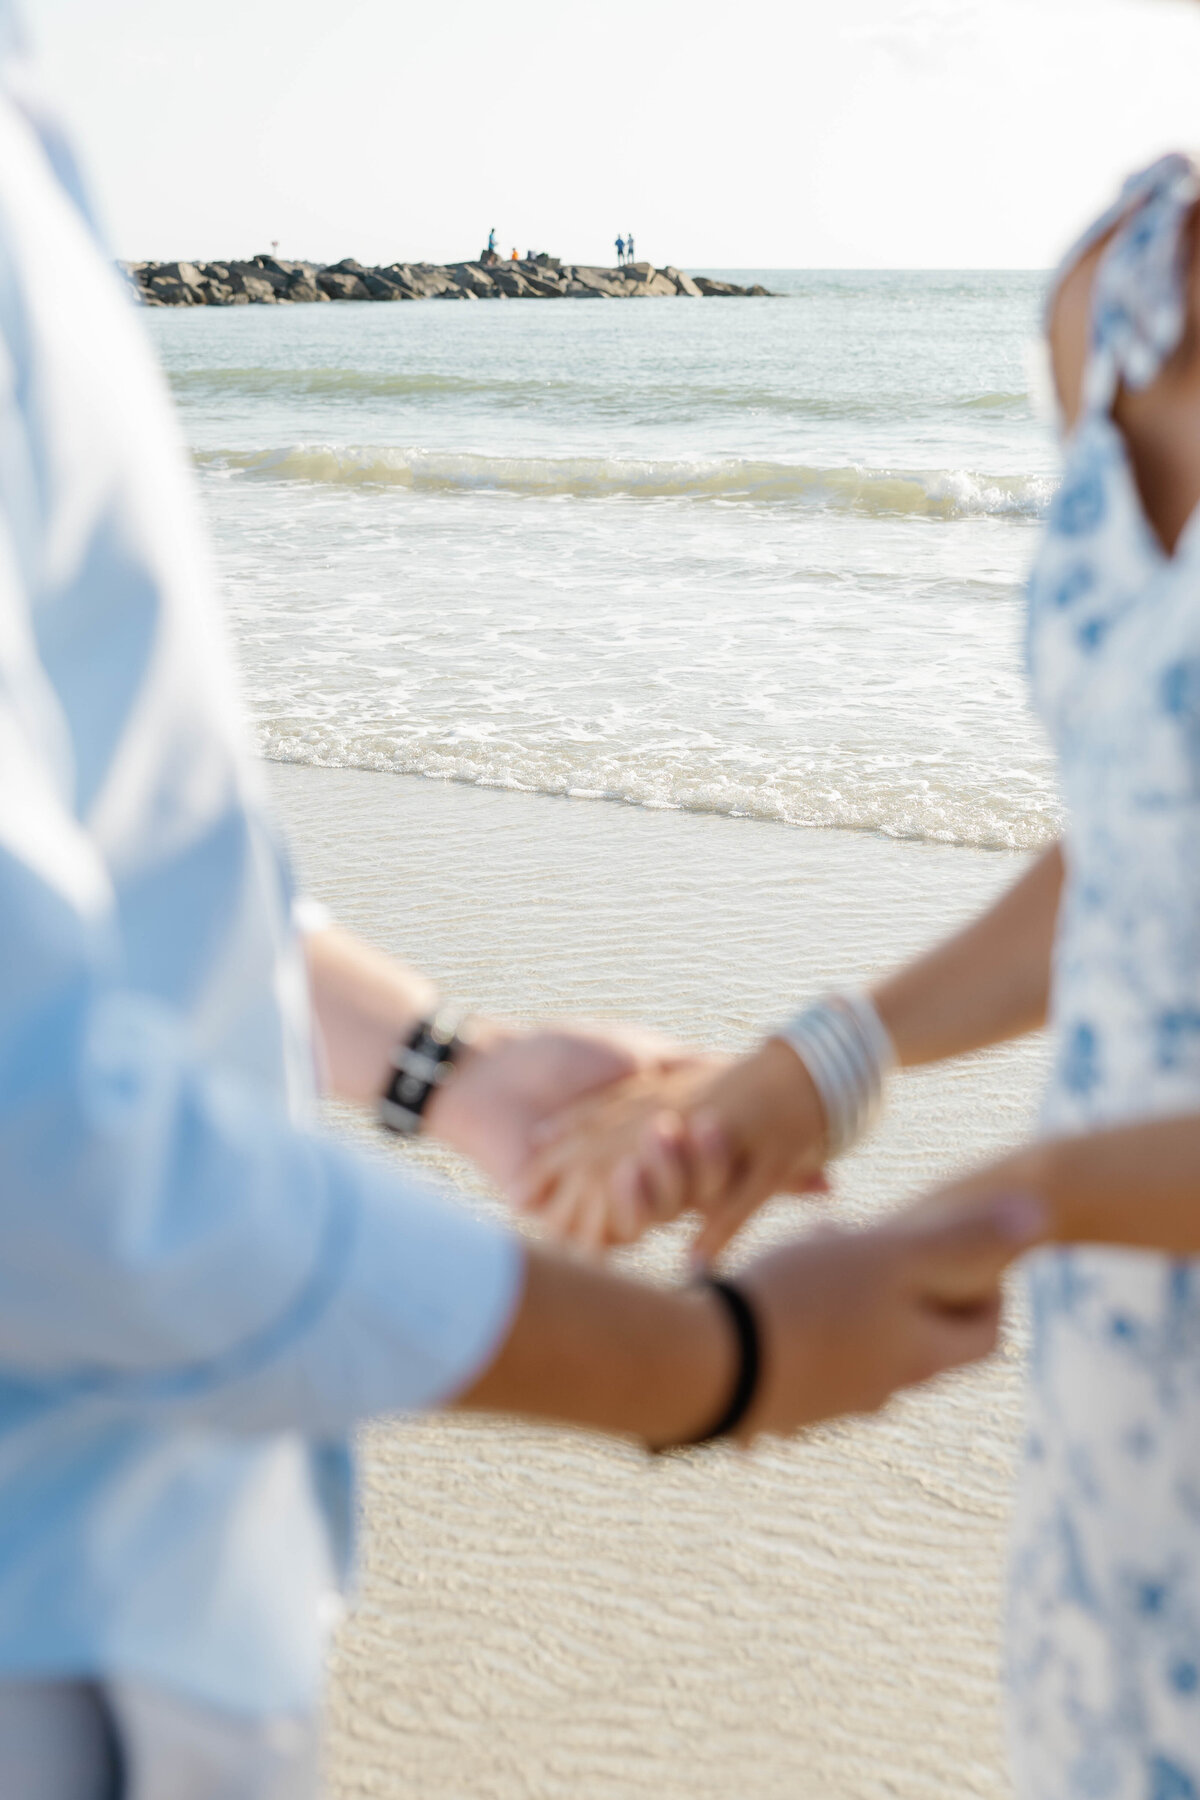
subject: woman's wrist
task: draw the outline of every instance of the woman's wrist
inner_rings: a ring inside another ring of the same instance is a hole
[[[809,1067],[791,1043],[781,1037],[773,1036],[764,1041],[746,1062],[747,1073],[752,1076],[765,1113],[775,1131],[798,1150],[811,1149],[821,1154],[826,1144],[827,1121],[819,1092]]]
[[[823,1120],[825,1154],[831,1159],[846,1153],[868,1132],[882,1108],[885,1082],[896,1061],[892,1040],[871,998],[861,991],[834,992],[802,1011],[773,1035],[792,1050],[813,1083]]]
[[[998,1161],[972,1171],[954,1180],[919,1204],[922,1209],[940,1208],[948,1202],[959,1205],[964,1201],[976,1201],[983,1207],[1002,1194],[1027,1195],[1037,1200],[1045,1219],[1042,1242],[1066,1241],[1073,1235],[1073,1223],[1064,1204],[1058,1169],[1060,1144],[1051,1141],[1025,1144]]]

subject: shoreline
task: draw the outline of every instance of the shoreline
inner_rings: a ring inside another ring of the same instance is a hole
[[[965,839],[911,830],[891,830],[879,823],[796,818],[776,813],[678,800],[643,799],[612,789],[523,785],[517,781],[427,770],[419,767],[391,767],[385,762],[321,762],[273,752],[260,746],[254,751],[258,760],[271,768],[310,768],[331,773],[363,774],[499,794],[521,795],[538,800],[622,808],[652,814],[681,814],[692,817],[721,819],[736,825],[758,825],[801,833],[829,833],[880,839],[886,843],[1020,857],[1036,855],[1055,841],[1056,832],[1048,832],[1044,839],[1018,845],[998,837]]]

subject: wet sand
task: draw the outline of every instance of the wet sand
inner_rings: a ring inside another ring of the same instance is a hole
[[[393,1422],[366,1433],[363,1562],[359,1599],[335,1649],[329,1724],[331,1796],[422,1800],[958,1800],[1006,1795],[998,1706],[998,1620],[1010,1473],[1020,1416],[1020,1322],[994,1362],[894,1405],[881,1419],[825,1429],[794,1445],[657,1462],[584,1436],[489,1423]],[[826,984],[863,977],[927,942],[1017,876],[1020,858],[878,837],[476,789],[392,776],[269,764],[267,776],[309,887],[353,927],[429,969],[457,999],[519,1018],[555,1013],[643,1019],[697,1041],[734,1048]],[[878,1134],[839,1169],[839,1206],[862,1217],[1027,1130],[1044,1059],[1034,1042],[905,1079]],[[797,1205],[777,1202],[746,1237],[750,1245],[797,1226]],[[637,1257],[659,1274],[679,1268],[681,1237],[671,1232]],[[421,1151],[418,1160],[454,1174],[450,1159]]]

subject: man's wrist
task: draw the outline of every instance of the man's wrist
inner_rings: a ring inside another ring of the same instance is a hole
[[[471,1155],[473,1151],[475,1111],[469,1100],[469,1083],[466,1097],[460,1092],[460,1084],[466,1074],[520,1034],[515,1028],[478,1015],[471,1015],[460,1029],[453,1071],[430,1096],[423,1114],[422,1135],[435,1138],[460,1154]]]
[[[727,1404],[738,1376],[740,1353],[738,1340],[725,1304],[709,1285],[701,1284],[677,1294],[679,1321],[671,1348],[672,1354],[683,1353],[684,1369],[663,1384],[672,1409],[680,1414],[662,1429],[656,1428],[645,1436],[650,1445],[689,1445],[707,1434]],[[684,1396],[682,1408],[678,1408],[676,1396]]]

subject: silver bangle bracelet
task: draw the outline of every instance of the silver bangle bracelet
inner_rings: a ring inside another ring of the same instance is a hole
[[[793,1018],[773,1035],[789,1044],[809,1071],[825,1114],[828,1156],[832,1159],[845,1153],[866,1133],[881,1109],[885,1079],[895,1064],[895,1052],[887,1032],[870,998],[860,991],[831,994]]]

